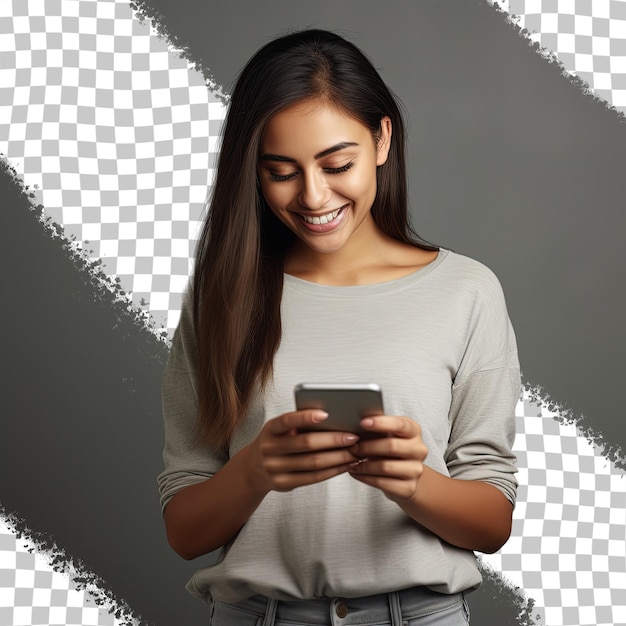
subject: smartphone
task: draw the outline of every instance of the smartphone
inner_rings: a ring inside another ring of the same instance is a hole
[[[378,384],[348,384],[340,383],[318,384],[301,383],[294,388],[296,409],[322,409],[328,413],[329,417],[318,424],[310,424],[305,430],[315,430],[326,431],[331,430],[355,433],[364,438],[377,437],[381,435],[362,430],[360,426],[361,419],[365,417],[384,414],[382,392]]]

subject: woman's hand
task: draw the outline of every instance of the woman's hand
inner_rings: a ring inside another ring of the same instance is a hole
[[[322,432],[301,432],[311,425],[322,422],[327,416],[323,411],[305,410],[285,414],[268,421],[254,441],[241,449],[211,478],[183,489],[173,496],[164,512],[168,539],[174,550],[184,558],[191,559],[219,548],[231,540],[254,512],[270,491],[288,491],[298,487],[322,481],[347,471],[349,465],[357,459],[348,449],[359,440],[355,434],[328,431]]]
[[[348,449],[360,440],[357,435],[345,432],[324,431],[320,432],[303,432],[308,426],[322,422],[328,416],[325,412],[317,410],[302,410],[281,415],[267,422],[255,440],[248,446],[247,455],[250,477],[256,490],[264,494],[272,490],[288,491],[298,487],[323,481],[347,471],[350,466],[357,458]]]
[[[367,431],[380,434],[379,438],[362,440],[349,450],[359,459],[349,467],[349,471],[354,478],[383,491],[388,498],[397,502],[413,499],[424,469],[423,463],[429,451],[422,440],[420,426],[408,417],[396,416],[375,416],[361,421],[361,426]]]
[[[349,450],[361,459],[350,466],[350,473],[354,478],[383,491],[387,497],[398,504],[411,518],[449,543],[462,548],[490,553],[499,549],[509,537],[511,529],[512,505],[499,490],[491,484],[481,481],[454,479],[437,472],[423,463],[428,451],[421,438],[421,430],[417,423],[406,417],[376,416],[361,421],[363,428],[373,433],[380,433],[383,437],[375,439],[363,439]]]

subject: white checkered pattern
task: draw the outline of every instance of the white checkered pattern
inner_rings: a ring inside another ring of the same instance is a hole
[[[529,400],[526,390],[517,408],[517,434],[514,448],[518,458],[520,487],[511,538],[499,553],[482,556],[482,560],[526,592],[536,603],[537,612],[542,615],[542,624],[588,626],[626,624],[626,475],[615,467],[579,433],[574,425],[560,422],[554,412]]]
[[[210,92],[199,73],[166,45],[146,23],[134,18],[128,3],[109,0],[2,0],[0,13],[0,119],[10,123],[0,124],[0,149],[24,176],[26,184],[36,188],[47,215],[64,227],[67,237],[74,237],[89,255],[102,259],[104,271],[113,278],[118,277],[123,290],[131,294],[135,305],[150,311],[156,325],[172,331],[178,322],[181,295],[188,278],[193,250],[213,169],[217,140],[225,110],[215,85]]]
[[[510,14],[512,21],[528,31],[529,40],[540,45],[544,55],[558,59],[566,72],[583,80],[592,92],[622,113],[626,113],[626,0],[489,0]]]
[[[99,593],[97,589],[92,589],[95,593],[77,589],[71,578],[70,573],[63,573],[53,570],[45,553],[37,552],[34,545],[29,541],[16,538],[11,527],[0,519],[0,626],[30,626],[36,624],[45,624],[49,626],[66,626],[74,624],[85,626],[120,626],[134,623],[131,618],[122,620],[115,618],[111,610],[117,608]]]
[[[117,277],[136,305],[151,313],[156,326],[162,325],[171,333],[178,321],[181,292],[187,280],[196,236],[215,161],[219,132],[225,111],[219,87],[205,84],[202,78],[120,0],[0,0],[0,149],[37,192],[45,210],[87,254],[100,259],[113,282]],[[484,555],[482,559],[535,600],[542,624],[572,626],[626,623],[626,479],[571,426],[560,424],[552,414],[530,402],[527,393],[518,406],[518,451],[521,485],[511,540],[497,555]],[[626,112],[626,0],[592,0],[553,0],[495,0],[528,35],[561,61],[565,70],[585,80],[596,93],[617,109]],[[75,591],[68,575],[54,572],[44,557],[22,548],[9,526],[0,526],[0,624],[118,624],[106,610],[93,604],[99,590]]]

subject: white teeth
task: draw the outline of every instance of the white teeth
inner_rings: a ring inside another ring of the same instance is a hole
[[[308,216],[304,215],[302,216],[305,221],[311,224],[325,224],[330,222],[334,220],[337,216],[341,210],[341,208],[330,213],[323,215],[319,217]]]

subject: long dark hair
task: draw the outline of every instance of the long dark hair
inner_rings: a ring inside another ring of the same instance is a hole
[[[259,49],[240,73],[229,104],[212,198],[198,246],[193,284],[193,311],[198,353],[197,367],[199,404],[198,441],[226,451],[232,433],[245,414],[255,389],[260,389],[272,373],[273,359],[281,338],[280,302],[282,294],[284,256],[294,236],[272,213],[261,194],[257,176],[259,149],[265,127],[273,115],[297,102],[313,98],[332,104],[370,128],[374,138],[378,137],[383,116],[390,117],[393,129],[389,155],[384,165],[377,167],[377,193],[370,213],[381,231],[396,239],[429,250],[436,249],[419,238],[412,230],[409,221],[405,159],[405,129],[400,109],[394,97],[370,62],[357,47],[336,34],[321,30],[304,30],[276,39]]]

